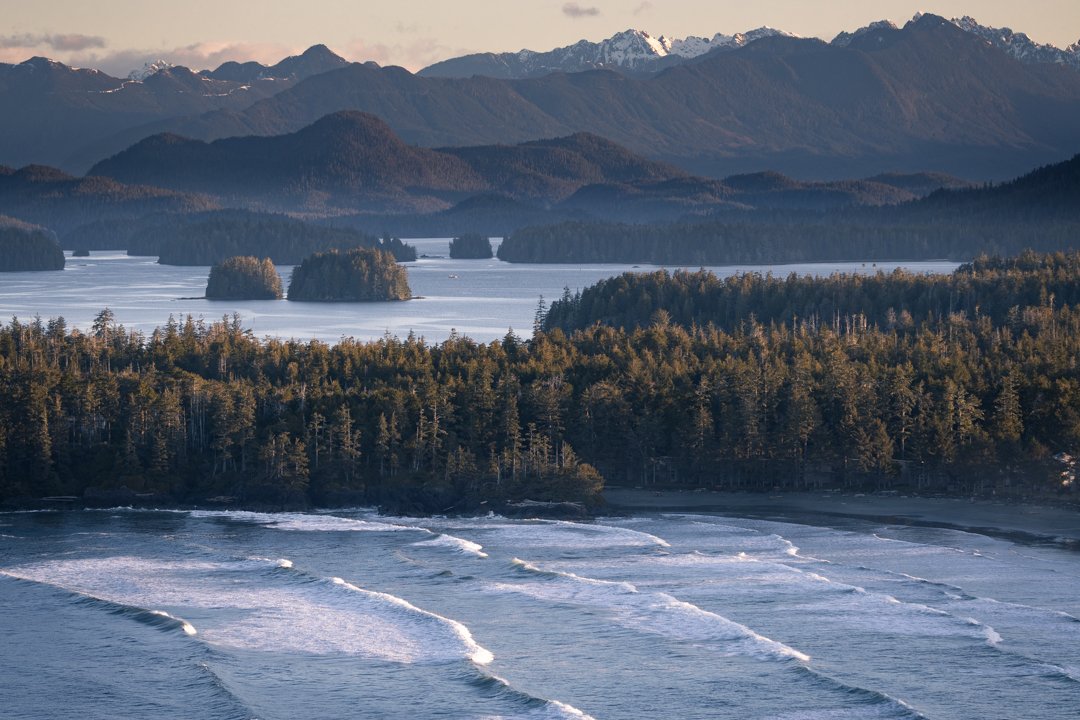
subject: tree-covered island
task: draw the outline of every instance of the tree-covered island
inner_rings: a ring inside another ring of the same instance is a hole
[[[276,268],[269,258],[259,258],[248,256],[239,256],[229,258],[211,267],[205,296],[209,299],[238,299],[245,300],[282,299],[282,284]]]
[[[449,248],[449,256],[454,259],[491,259],[494,255],[489,237],[477,234],[465,234],[451,240]]]
[[[384,250],[369,248],[357,248],[347,251],[332,251],[316,253],[306,258],[293,271],[287,299],[294,301],[350,302],[374,302],[407,300],[412,297],[406,270],[398,264],[392,254]]]

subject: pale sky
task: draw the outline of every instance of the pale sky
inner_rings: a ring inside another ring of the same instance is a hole
[[[828,2],[809,0],[578,0],[304,0],[183,0],[168,2],[149,0],[0,0],[0,62],[19,62],[37,54],[82,67],[95,67],[120,76],[157,58],[199,69],[216,66],[226,60],[274,62],[320,42],[350,60],[399,65],[415,70],[442,59],[477,51],[547,50],[583,39],[599,40],[630,27],[670,37],[740,32],[766,25],[804,36],[831,39],[840,31],[856,29],[873,21],[889,18],[901,26],[919,10],[952,18],[970,14],[982,24],[1025,32],[1036,41],[1064,47],[1080,40],[1080,0],[922,0],[836,0]]]

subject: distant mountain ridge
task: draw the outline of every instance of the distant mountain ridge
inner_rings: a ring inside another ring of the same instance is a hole
[[[774,169],[796,177],[819,180],[869,176],[885,172],[942,172],[977,179],[1011,178],[1036,164],[1056,161],[1080,151],[1080,75],[1066,62],[1038,62],[1046,53],[1024,50],[1023,35],[925,14],[899,28],[885,21],[837,36],[832,43],[792,37],[775,31],[669,41],[632,30],[606,49],[603,68],[579,72],[554,72],[524,79],[425,77],[399,68],[346,62],[320,45],[278,64],[230,63],[199,73],[180,67],[159,67],[142,81],[122,80],[38,58],[0,69],[0,164],[47,164],[78,173],[149,136],[165,132],[208,141],[224,137],[291,134],[338,110],[359,110],[383,117],[406,143],[425,147],[506,145],[585,132],[605,137],[651,159],[674,163],[689,173],[717,177]],[[622,70],[616,60],[641,63],[641,72]],[[646,71],[650,56],[664,65],[658,72]]]
[[[615,219],[634,222],[668,221],[750,209],[823,211],[854,206],[897,204],[945,187],[967,187],[967,182],[938,174],[886,175],[871,179],[834,182],[804,182],[773,172],[734,176],[719,180],[692,176],[676,167],[646,159],[606,139],[586,133],[516,144],[429,149],[405,144],[381,118],[354,110],[330,114],[298,132],[279,136],[227,138],[208,143],[168,134],[153,136],[96,165],[90,173],[134,186],[157,186],[210,197],[223,206],[326,217],[355,217],[345,223],[374,232],[396,233],[477,231],[494,234],[526,224],[549,223],[557,219]]]
[[[405,142],[426,147],[510,144],[586,131],[609,139],[639,154],[673,163],[694,174],[719,177],[771,168],[801,178],[834,179],[871,176],[884,172],[941,172],[973,179],[1005,179],[1039,164],[1057,161],[1080,151],[1080,73],[1056,65],[1024,64],[939,16],[925,15],[899,29],[884,24],[855,35],[842,45],[784,36],[765,37],[736,50],[708,53],[655,75],[633,76],[607,71],[551,74],[522,80],[432,78],[414,75],[400,68],[355,64],[313,77],[241,111],[221,110],[142,128],[202,139],[292,133],[335,111],[355,108],[384,118]]]
[[[426,77],[466,78],[476,75],[505,79],[521,79],[546,75],[555,72],[578,72],[600,69],[645,73],[653,73],[675,64],[713,51],[736,49],[761,38],[779,35],[796,37],[766,26],[746,32],[729,35],[718,33],[710,38],[693,36],[682,39],[655,38],[643,30],[628,29],[600,42],[580,41],[572,45],[545,52],[538,52],[525,49],[515,53],[478,53],[442,61],[422,69],[416,74]]]
[[[1024,63],[1035,64],[1061,64],[1080,71],[1080,40],[1064,49],[1048,44],[1040,44],[1033,41],[1024,32],[1015,32],[1010,28],[994,28],[981,25],[972,17],[965,16],[959,19],[953,19],[952,22],[962,29],[983,39]]]
[[[543,202],[558,202],[588,183],[641,183],[687,176],[675,167],[642,158],[603,138],[582,133],[562,138],[529,142],[518,145],[431,149],[407,145],[380,118],[363,112],[343,111],[329,115],[296,132],[279,136],[226,138],[210,143],[169,134],[155,135],[92,167],[90,175],[110,178],[132,185],[152,185],[182,192],[207,193],[234,204],[290,210],[321,211],[331,215],[341,211],[422,212],[444,209],[465,197],[496,191],[509,196]]]
[[[75,68],[38,56],[17,64],[0,64],[0,153],[0,162],[12,165],[43,164],[79,170],[86,169],[71,159],[81,148],[100,142],[122,131],[156,121],[220,110],[239,111],[259,100],[268,98],[311,76],[350,64],[320,44],[269,67],[256,63],[226,63],[212,71],[197,72],[162,61],[154,62],[122,79],[91,69]]]
[[[718,33],[710,37],[689,36],[683,39],[670,39],[664,36],[654,37],[644,30],[628,29],[598,42],[583,40],[567,46],[541,52],[525,49],[516,52],[476,53],[440,61],[422,69],[417,74],[427,77],[467,78],[476,75],[504,79],[524,79],[559,72],[571,73],[597,69],[608,69],[631,73],[654,73],[714,52],[730,51],[764,38],[780,36],[794,38],[798,35],[764,26],[757,29],[731,35]],[[1080,41],[1063,50],[1052,45],[1035,43],[1024,33],[1005,28],[983,26],[970,16],[950,20],[957,27],[990,43],[1022,62],[1033,64],[1064,64],[1080,71]],[[855,38],[874,30],[899,28],[891,20],[882,20],[853,31],[840,32],[829,44],[844,48]],[[920,12],[913,20],[923,17]]]

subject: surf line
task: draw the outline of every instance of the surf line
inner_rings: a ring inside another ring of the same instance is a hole
[[[683,628],[688,617],[700,621],[703,636],[691,639],[718,640],[737,643],[750,656],[767,656],[809,664],[811,659],[809,655],[757,632],[751,628],[728,618],[662,592],[641,592],[632,583],[592,578],[542,567],[515,557],[511,564],[518,570],[551,580],[573,583],[594,589],[605,594],[604,598],[598,598],[595,593],[583,596],[573,592],[564,597],[531,593],[529,589],[515,584],[504,584],[497,586],[502,590],[528,595],[551,602],[584,603],[610,610],[616,618],[621,615],[628,620],[631,627],[654,634],[669,635],[679,638],[685,636],[679,628]],[[655,618],[657,614],[669,616],[666,626],[672,632],[666,632],[647,616]]]

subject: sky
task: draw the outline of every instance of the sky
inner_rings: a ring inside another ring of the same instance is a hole
[[[1080,0],[923,0],[917,3],[904,0],[638,0],[379,0],[184,0],[178,3],[147,0],[0,0],[0,62],[20,62],[37,54],[80,67],[94,67],[121,77],[157,58],[197,69],[212,68],[227,60],[255,60],[270,64],[321,42],[349,60],[399,65],[414,71],[439,60],[479,51],[547,50],[583,39],[600,40],[627,28],[642,29],[655,36],[733,34],[766,25],[804,36],[830,39],[842,30],[853,30],[875,20],[890,19],[901,25],[920,10],[952,18],[970,14],[983,24],[1026,32],[1034,41],[1065,47],[1080,40]]]

